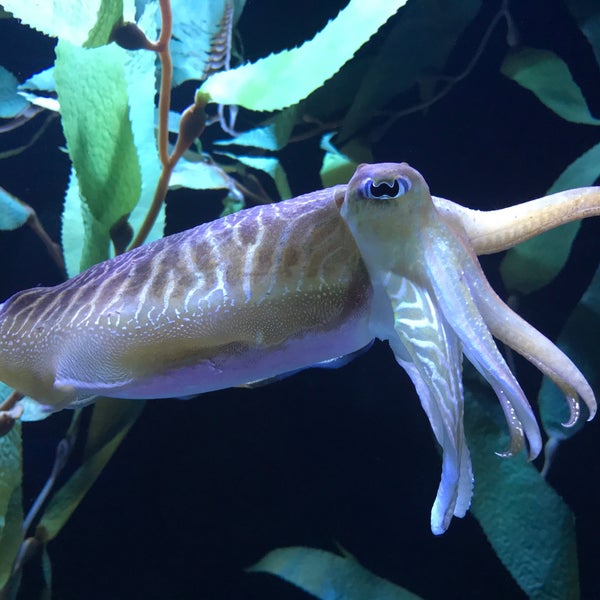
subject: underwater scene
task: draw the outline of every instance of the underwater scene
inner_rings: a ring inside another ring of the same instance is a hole
[[[132,599],[217,600],[594,599],[600,598],[600,434],[595,395],[600,391],[600,54],[600,3],[596,0],[252,0],[0,0],[0,599],[119,600]]]

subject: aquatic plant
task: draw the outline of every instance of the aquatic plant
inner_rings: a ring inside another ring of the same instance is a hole
[[[472,71],[488,40],[486,32],[470,63],[455,78],[443,76],[443,67],[452,46],[479,9],[479,2],[461,2],[451,10],[438,8],[436,3],[413,0],[394,17],[372,48],[340,69],[404,2],[369,2],[368,22],[355,1],[325,29],[313,44],[235,69],[228,68],[236,61],[232,29],[243,8],[243,2],[206,2],[207,17],[198,21],[198,8],[187,2],[161,2],[160,36],[155,44],[157,3],[149,2],[123,8],[118,2],[100,2],[87,13],[57,0],[50,15],[5,1],[4,7],[25,23],[59,38],[54,68],[19,85],[5,72],[5,116],[14,128],[38,115],[37,106],[59,111],[73,168],[62,218],[62,244],[68,276],[144,240],[161,237],[164,226],[164,197],[168,188],[225,189],[224,212],[234,211],[247,204],[291,196],[286,172],[276,152],[304,136],[323,136],[322,182],[325,186],[347,181],[359,160],[370,160],[371,147],[407,110],[385,106],[419,80],[424,96],[409,109],[422,111],[436,102]],[[496,413],[483,400],[489,394],[470,373],[466,412],[477,483],[473,509],[500,558],[529,595],[540,597],[578,588],[572,514],[524,456],[500,461],[493,452],[503,447]],[[79,412],[60,446],[47,490],[52,494],[39,513],[37,503],[26,518],[22,537],[20,426],[2,438],[2,512],[6,518],[0,541],[0,582],[13,581],[5,593],[14,593],[21,564],[37,549],[42,551],[48,585],[50,581],[47,543],[57,535],[106,464],[142,410],[142,403],[107,402],[97,404],[86,429]],[[502,70],[568,121],[596,124],[563,61],[554,54],[520,48],[509,51]],[[508,289],[515,294],[526,294],[552,280],[565,263],[575,232],[563,233],[554,238],[544,237],[508,253],[501,269]],[[312,561],[329,566],[322,577],[342,587],[366,577],[355,561],[309,550],[280,550],[260,561],[253,569],[276,573],[322,598],[325,590],[312,582],[320,577]],[[551,191],[592,184],[598,176],[597,145],[566,169]],[[556,392],[545,385],[540,394],[541,415],[548,435],[554,440],[570,435],[560,424],[565,418]],[[182,116],[169,112],[169,61],[173,60],[173,85],[204,79],[208,72],[216,70],[188,101],[192,108]],[[3,228],[11,229],[27,223],[42,233],[32,209],[8,194],[1,197]],[[580,312],[596,312],[597,276],[571,320],[569,340],[583,338],[575,333],[597,321],[581,321]],[[208,98],[220,103],[212,118],[230,137],[213,140],[202,134],[202,145],[195,139],[204,125],[201,113]],[[76,439],[84,446],[80,466],[54,491],[55,479],[67,461]],[[511,35],[515,30],[507,4],[501,4],[489,23],[489,33],[507,22]],[[575,2],[569,3],[594,47],[598,48],[590,16]],[[436,38],[414,61],[398,61],[417,40]],[[233,104],[251,111],[279,111],[267,118],[243,110],[237,119]],[[174,40],[169,51],[168,9],[172,8]],[[154,90],[160,80],[159,116],[155,122]],[[290,85],[281,85],[277,73],[295,73]],[[46,234],[40,233],[59,262],[60,256]],[[34,405],[26,405],[26,417],[35,418]],[[592,378],[597,367],[592,358],[587,373]],[[168,130],[180,137],[169,146]],[[161,60],[160,78],[155,63],[155,51]],[[436,19],[436,11],[444,10],[444,20]],[[146,53],[122,48],[148,48]],[[527,490],[527,499],[514,490]],[[369,585],[387,585],[370,579]],[[158,128],[158,153],[154,131]],[[580,353],[572,346],[569,355]]]

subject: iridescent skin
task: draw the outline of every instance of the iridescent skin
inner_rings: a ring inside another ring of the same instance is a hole
[[[375,338],[388,340],[400,365],[409,373],[443,451],[442,478],[432,513],[432,531],[442,534],[453,515],[462,516],[468,508],[472,491],[471,465],[463,430],[462,356],[463,352],[495,389],[511,429],[510,454],[521,449],[527,436],[530,456],[536,456],[541,446],[540,432],[528,402],[493,341],[492,335],[516,349],[559,385],[570,403],[572,424],[579,417],[579,397],[586,403],[590,419],[596,411],[595,396],[582,375],[563,353],[504,304],[488,284],[475,255],[502,250],[561,223],[600,213],[600,189],[574,190],[500,211],[483,213],[431,196],[421,175],[406,164],[360,165],[348,185],[326,189],[273,205],[252,208],[147,245],[99,265],[58,286],[21,291],[0,306],[0,380],[28,396],[47,413],[88,403],[97,397],[146,398],[186,396],[266,379],[355,352]]]

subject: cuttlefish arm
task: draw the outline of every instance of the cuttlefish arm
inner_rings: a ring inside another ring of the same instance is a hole
[[[562,218],[570,202],[540,225],[529,225],[517,233],[504,226],[506,219],[498,226],[500,242],[494,236],[492,223],[478,217],[477,228],[473,224],[472,212],[448,201],[433,199],[422,176],[406,164],[359,165],[343,197],[338,194],[341,216],[347,222],[365,263],[374,289],[374,298],[370,324],[374,335],[389,342],[399,363],[406,369],[414,383],[443,453],[442,477],[431,515],[432,532],[441,534],[448,526],[453,515],[461,517],[469,506],[472,486],[471,466],[463,429],[463,392],[460,380],[463,353],[492,386],[503,408],[510,430],[510,444],[504,454],[512,454],[522,449],[526,438],[530,457],[536,457],[541,448],[541,435],[533,412],[521,388],[496,346],[493,335],[522,354],[553,379],[566,394],[571,410],[570,425],[579,414],[578,396],[585,401],[591,419],[596,409],[594,395],[581,373],[559,349],[506,306],[489,285],[476,257],[477,250],[509,246],[550,227]],[[538,203],[525,208],[532,216],[546,209]],[[518,209],[513,209],[507,220],[519,223]],[[596,213],[598,209],[598,193],[596,189]]]

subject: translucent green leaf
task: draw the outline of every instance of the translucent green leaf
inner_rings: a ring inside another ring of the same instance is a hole
[[[279,113],[264,125],[242,133],[230,139],[215,141],[219,145],[231,145],[252,147],[275,151],[285,147],[288,142],[294,126],[297,120],[297,107],[293,106]]]
[[[566,324],[558,339],[558,345],[582,371],[593,389],[600,390],[600,373],[598,361],[598,340],[600,340],[600,269],[598,269],[589,287],[568,319]],[[564,395],[550,380],[544,378],[539,395],[538,403],[544,428],[550,438],[557,441],[569,438],[585,424],[585,420],[581,419],[574,427],[566,428],[561,424],[568,420],[569,412]]]
[[[496,452],[504,450],[508,445],[507,428],[495,397],[469,370],[465,396],[465,422],[467,438],[473,461],[475,483],[472,510],[498,557],[529,598],[536,600],[554,600],[560,598],[578,598],[579,582],[574,517],[564,502],[522,453],[510,458],[499,457]]]
[[[297,48],[271,55],[254,63],[245,65],[232,70],[211,75],[198,91],[208,94],[213,102],[225,104],[236,104],[252,110],[279,110],[295,104],[306,97],[336,73],[373,34],[400,8],[405,5],[407,0],[351,0],[346,8],[310,41]]]
[[[535,94],[541,102],[565,120],[576,123],[598,125],[600,121],[592,116],[579,86],[574,82],[568,67],[564,61],[554,53],[550,51],[531,48],[522,48],[509,52],[501,68],[502,73]]]
[[[25,224],[32,213],[31,208],[14,196],[8,193],[7,191],[0,187],[0,230],[13,230],[18,228]]]
[[[372,152],[363,145],[354,140],[346,144],[339,150],[332,144],[331,139],[334,134],[328,134],[322,137],[321,147],[325,152],[322,165],[320,172],[320,176],[324,187],[329,187],[340,184],[347,184],[359,164],[364,162],[368,163],[373,162]]]
[[[102,398],[97,401],[92,419],[84,461],[63,487],[52,496],[44,512],[36,531],[36,537],[46,542],[54,538],[62,528],[97,478],[143,409],[144,403],[140,401],[128,401],[117,399]]]
[[[46,0],[39,2],[16,0],[3,0],[2,5],[23,23],[52,37],[58,37],[77,45],[87,45],[91,47],[106,44],[109,40],[109,35],[116,23],[121,19],[123,12],[123,0],[87,0],[83,2],[79,0]]]
[[[246,570],[250,572],[270,573],[300,588],[322,600],[363,600],[367,599],[388,600],[417,600],[419,597],[405,589],[377,576],[370,572],[353,559],[341,556],[322,550],[305,547],[291,547],[272,550],[257,563]]]
[[[511,292],[530,293],[548,284],[563,268],[568,258],[573,241],[580,227],[579,221],[563,225],[520,244],[508,251],[501,263],[501,275],[506,286]],[[568,166],[548,191],[549,194],[568,189],[593,185],[600,175],[600,143],[586,152]]]
[[[0,591],[4,587],[9,578],[11,569],[22,539],[21,527],[23,519],[21,500],[22,462],[21,424],[17,421],[14,426],[7,434],[0,438],[0,577]],[[0,383],[0,403],[9,396],[12,391],[6,384]]]
[[[18,83],[17,79],[5,68],[0,66],[0,118],[11,118],[17,115],[28,106],[28,102],[17,93]]]
[[[383,107],[394,97],[410,88],[423,78],[431,78],[441,73],[450,51],[454,49],[456,41],[468,23],[474,18],[481,4],[480,0],[463,0],[459,2],[445,3],[434,0],[421,0],[417,2],[410,2],[387,36],[365,75],[360,80],[361,84],[356,94],[352,105],[346,115],[339,135],[340,139],[347,140],[372,117],[373,113]],[[411,60],[398,60],[409,55]]]

